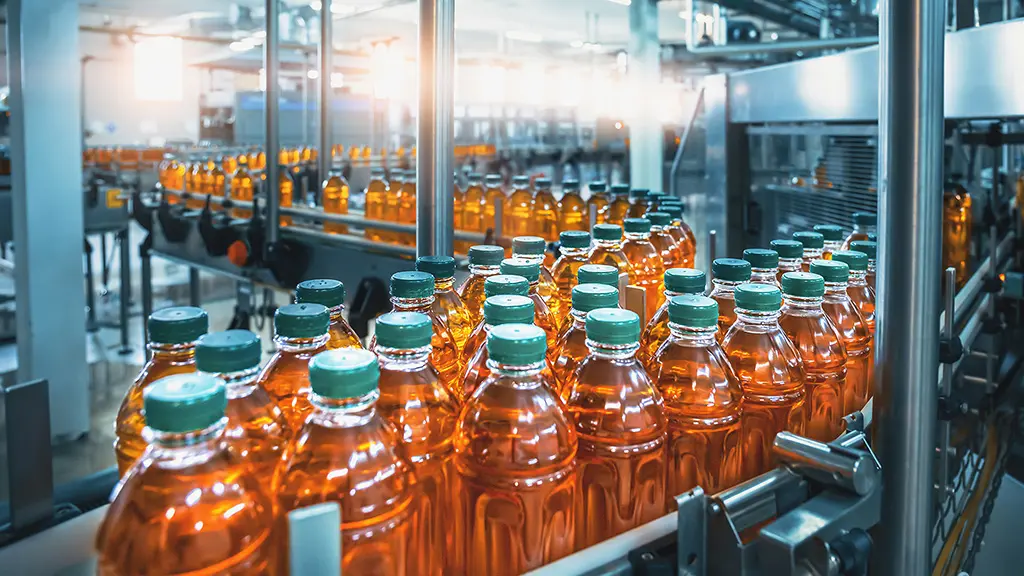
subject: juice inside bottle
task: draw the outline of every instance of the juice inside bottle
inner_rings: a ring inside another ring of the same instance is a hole
[[[417,192],[416,175],[414,171],[407,171],[401,186],[401,190],[398,200],[398,209],[397,214],[399,223],[410,225],[415,225],[416,221],[416,196]],[[400,243],[407,246],[415,246],[416,241],[415,232],[398,234],[398,238]]]
[[[557,291],[556,297],[552,298],[550,302],[550,310],[557,326],[561,327],[565,325],[572,302],[572,289],[577,283],[578,269],[587,263],[590,250],[590,234],[582,231],[562,231],[560,235],[560,256],[553,265],[551,273],[556,285]]]
[[[648,212],[646,216],[651,222],[651,231],[650,240],[652,244],[657,250],[663,262],[665,269],[684,266],[682,252],[679,246],[668,232],[667,227],[670,223],[670,218],[668,214],[664,212],[657,211],[655,212]],[[659,306],[663,303],[659,297]]]
[[[103,576],[134,574],[216,574],[256,575],[271,573],[275,547],[271,533],[274,522],[274,511],[266,480],[256,477],[242,460],[228,450],[225,440],[227,395],[224,384],[216,378],[198,374],[180,374],[160,379],[144,392],[147,449],[114,490],[111,503],[96,533],[97,573]]]
[[[261,372],[258,379],[259,384],[279,407],[284,415],[291,433],[299,429],[312,409],[309,400],[309,359],[325,350],[328,340],[329,312],[322,304],[288,304],[276,310],[274,318],[275,342],[277,350]]]
[[[413,575],[423,569],[417,550],[416,502],[413,465],[405,456],[401,437],[389,423],[377,403],[382,394],[378,389],[378,357],[365,349],[338,349],[317,354],[309,364],[311,414],[288,445],[273,483],[279,514],[279,546],[287,550],[286,512],[324,502],[335,502],[340,506],[341,570],[342,574]]]
[[[821,224],[813,226],[814,231],[823,235],[824,244],[821,257],[824,259],[831,259],[831,254],[841,249],[844,235],[842,227],[830,224]]]
[[[661,396],[645,370],[635,357],[640,331],[639,316],[628,310],[603,308],[593,310],[586,316],[587,356],[579,367],[566,404],[578,437],[577,474],[581,498],[576,517],[577,549],[588,547],[662,516],[665,511],[667,471],[667,421]]]
[[[239,167],[232,177],[231,184],[231,198],[235,200],[239,200],[247,202],[252,202],[254,197],[254,189],[252,177],[248,171],[246,162],[243,162],[244,157],[239,158]],[[231,213],[233,218],[248,219],[252,217],[252,213],[251,209],[233,208]]]
[[[855,241],[851,243],[851,250],[863,253],[867,256],[867,266],[864,280],[874,295],[876,289],[875,284],[877,245],[876,241]]]
[[[205,172],[203,179],[202,192],[207,195],[223,198],[225,194],[225,174],[220,167],[220,163],[216,163],[212,169]],[[218,210],[222,207],[217,203],[211,203],[211,210]]]
[[[536,178],[535,183],[536,193],[532,201],[531,212],[528,218],[532,219],[532,232],[547,242],[558,241],[558,225],[559,217],[558,204],[551,190],[552,184],[550,178]]]
[[[483,219],[483,211],[486,195],[483,185],[483,176],[478,173],[470,173],[468,180],[468,185],[465,191],[462,212],[462,225],[464,230],[472,232],[483,233],[486,229]],[[458,241],[456,251],[462,254],[467,254],[472,242]]]
[[[470,247],[468,256],[470,277],[456,290],[462,300],[470,317],[470,322],[472,326],[478,325],[483,317],[484,291],[486,279],[500,273],[500,263],[504,258],[504,250],[500,246],[488,245],[478,245]]]
[[[591,214],[595,214],[595,224],[606,223],[610,201],[607,190],[607,184],[603,181],[590,182],[588,186],[590,194],[587,200],[587,207],[584,216],[584,221],[586,225],[586,229],[590,230]]]
[[[647,200],[648,204],[648,213],[658,211],[660,211],[661,202],[667,198],[666,192],[653,190],[648,192]]]
[[[249,330],[229,330],[205,335],[199,339],[196,348],[196,365],[199,372],[220,379],[226,388],[227,398],[226,414],[228,421],[225,437],[233,454],[248,466],[257,480],[267,486],[271,482],[290,432],[283,413],[270,397],[257,383],[262,352],[260,338]]]
[[[279,183],[278,187],[279,191],[279,206],[283,208],[290,208],[293,204],[295,184],[289,172],[288,167],[280,164],[278,173]],[[289,216],[279,216],[280,226],[288,226],[292,224],[292,218]]]
[[[703,271],[687,268],[673,268],[665,271],[663,282],[664,288],[663,302],[654,315],[648,322],[640,339],[640,349],[637,355],[638,359],[649,368],[656,352],[670,336],[669,321],[669,302],[673,297],[683,295],[703,295],[706,288],[706,276]]]
[[[229,152],[230,153],[223,154],[220,159],[220,167],[223,174],[228,175],[233,175],[238,166],[237,158],[234,154]]]
[[[627,218],[642,218],[648,211],[648,201],[647,197],[649,193],[649,189],[639,188],[630,189],[628,196],[630,205],[627,214]]]
[[[751,268],[750,263],[744,260],[729,258],[721,258],[713,261],[712,268],[713,274],[712,289],[708,296],[717,302],[719,315],[718,328],[716,339],[720,344],[726,332],[736,320],[734,294],[735,288],[741,284],[751,280]]]
[[[650,241],[651,220],[645,218],[626,218],[625,223],[625,230],[626,240],[621,249],[626,256],[632,269],[631,283],[646,289],[646,308],[644,322],[653,317],[657,310],[661,296],[663,278],[665,267],[657,248]]]
[[[535,325],[541,328],[547,336],[549,350],[553,349],[558,333],[558,328],[552,316],[544,298],[540,294],[539,287],[540,265],[536,262],[529,262],[519,259],[504,259],[500,266],[501,275],[508,275],[521,276],[529,282],[529,291],[528,295],[535,303]]]
[[[782,308],[779,324],[799,352],[804,365],[806,380],[806,415],[805,436],[821,442],[831,442],[843,431],[842,404],[847,380],[846,353],[838,330],[822,309],[822,301],[825,290],[824,280],[820,275],[800,272],[790,272],[783,275],[782,290],[785,302]]]
[[[779,253],[772,249],[766,249],[752,248],[744,250],[743,257],[750,265],[750,282],[755,283],[772,285],[781,288],[779,281]]]
[[[197,156],[193,156],[190,160],[190,162],[186,176],[186,191],[190,193],[190,197],[186,202],[186,207],[190,209],[202,209],[205,205],[205,198],[202,197],[202,184],[206,170],[205,167],[205,161]]]
[[[512,179],[513,191],[508,202],[508,209],[505,213],[503,223],[503,235],[515,237],[534,233],[532,206],[533,197],[529,185],[529,178],[525,176],[517,176]]]
[[[558,383],[560,396],[565,400],[576,382],[576,371],[581,362],[589,355],[587,344],[588,335],[586,323],[589,311],[605,308],[618,308],[619,296],[617,288],[601,284],[580,284],[572,289],[572,302],[570,316],[560,332],[555,345],[550,355],[556,379]]]
[[[465,230],[465,215],[464,211],[465,201],[465,192],[459,184],[459,175],[457,171],[453,176],[453,228],[460,231]],[[464,250],[464,245],[460,244],[460,241],[455,241],[455,248],[456,252]]]
[[[378,411],[397,430],[402,430],[401,442],[405,455],[412,463],[418,493],[413,504],[417,510],[415,538],[408,551],[418,574],[440,575],[445,573],[450,537],[450,479],[454,472],[450,463],[454,453],[452,438],[458,414],[458,402],[441,380],[436,369],[430,364],[432,325],[429,316],[413,312],[393,312],[380,316],[376,322],[377,353],[380,369]]]
[[[808,272],[810,263],[814,260],[823,258],[824,240],[824,236],[818,232],[804,232],[797,232],[793,234],[793,240],[800,242],[803,249],[801,268],[802,272]]]
[[[852,214],[853,224],[853,230],[845,239],[842,244],[841,250],[851,250],[850,242],[859,241],[865,241],[869,239],[869,234],[875,234],[877,231],[877,218],[875,214],[867,212],[856,212]]]
[[[713,494],[732,486],[740,480],[742,472],[742,439],[741,435],[742,391],[737,378],[724,352],[715,339],[719,312],[715,301],[705,296],[685,295],[673,297],[669,302],[670,337],[656,352],[649,372],[663,398],[668,424],[668,509],[674,509],[673,497],[700,485],[705,492]]]
[[[485,300],[483,309],[484,314],[472,330],[465,346],[462,351],[461,359],[464,367],[477,350],[485,347],[488,328],[486,314],[486,299],[496,296],[512,295],[525,297],[533,302],[529,295],[530,284],[527,279],[519,275],[503,274],[497,274],[488,277],[484,283],[484,292]],[[531,316],[529,321],[517,322],[520,323],[533,323],[533,319],[536,313],[535,307],[531,306]]]
[[[778,239],[770,241],[770,248],[778,253],[778,262],[777,281],[781,289],[781,279],[784,274],[788,272],[798,272],[802,270],[803,258],[803,244],[795,240]]]
[[[580,185],[578,180],[572,179],[565,179],[562,183],[562,197],[558,204],[558,228],[560,232],[569,231],[584,231],[589,230],[589,222],[586,210],[587,205],[580,195]]]
[[[660,210],[670,215],[670,223],[666,228],[666,230],[675,242],[680,255],[680,261],[679,266],[693,268],[695,260],[696,243],[692,232],[682,219],[682,206],[674,204],[667,205],[663,203]]]
[[[486,187],[483,207],[482,226],[482,231],[491,230],[496,229],[496,206],[500,205],[502,214],[506,213],[508,209],[506,196],[502,186],[502,178],[500,174],[487,174],[485,181]]]
[[[871,394],[872,381],[871,364],[872,336],[867,324],[856,305],[847,294],[849,278],[849,267],[845,262],[832,260],[820,260],[812,263],[811,272],[823,277],[825,281],[825,294],[823,298],[822,309],[838,330],[847,354],[847,376],[842,405],[842,415],[849,414],[862,408]]]
[[[368,220],[386,221],[385,213],[386,199],[388,183],[385,179],[385,171],[381,168],[373,168],[371,172],[371,177],[366,189],[365,198],[365,215]],[[380,229],[367,227],[365,231],[366,237],[372,241],[390,241],[389,233]]]
[[[743,391],[742,448],[744,462],[743,479],[749,479],[768,471],[776,466],[773,448],[775,436],[783,430],[803,435],[806,421],[806,379],[801,358],[796,348],[778,324],[782,299],[780,288],[769,284],[746,283],[736,287],[735,294],[737,320],[725,335],[722,346],[737,376]]]
[[[171,179],[171,190],[185,191],[185,179],[187,168],[185,162],[175,159],[170,163]]]
[[[462,387],[460,400],[463,404],[469,399],[490,375],[491,371],[487,364],[489,358],[486,343],[487,336],[493,327],[505,324],[532,324],[534,320],[534,302],[524,295],[503,294],[488,296],[484,306],[484,318],[470,340],[464,353],[463,371],[460,376]],[[545,371],[549,373],[550,381],[558,385],[553,372],[548,366]]]
[[[454,573],[500,575],[517,575],[571,554],[575,542],[577,438],[563,405],[553,391],[553,383],[543,375],[546,346],[545,334],[539,327],[522,324],[507,324],[491,328],[487,342],[491,375],[469,399],[460,414],[454,441],[456,475],[452,488],[456,552]]]
[[[944,188],[943,207],[942,269],[953,266],[956,271],[956,284],[958,288],[962,287],[969,277],[970,268],[971,238],[973,221],[971,196],[963,186],[957,181],[948,181]]]
[[[298,304],[312,303],[324,305],[328,310],[330,315],[327,349],[350,348],[362,348],[362,344],[358,336],[348,323],[344,316],[346,293],[345,285],[338,280],[330,279],[316,279],[301,282],[297,285],[295,299]]]
[[[630,190],[628,185],[624,184],[615,184],[610,188],[613,199],[609,205],[604,220],[606,224],[622,226],[626,217],[628,217],[630,206]]]
[[[554,301],[558,293],[558,289],[551,272],[545,264],[545,256],[546,240],[537,236],[519,236],[513,238],[512,245],[513,258],[531,263],[535,263],[539,266],[538,292],[549,308],[556,305]]]
[[[348,183],[339,170],[330,170],[321,187],[321,203],[325,213],[334,214],[348,214],[350,189]],[[339,234],[348,234],[348,226],[341,223],[325,221],[323,225],[325,232]]]
[[[392,170],[388,188],[385,195],[384,220],[391,222],[399,222],[399,206],[406,172],[403,170]],[[391,242],[399,242],[400,238],[399,233],[392,233],[385,237]]]
[[[592,231],[594,246],[587,261],[592,264],[612,266],[617,270],[620,278],[619,283],[620,289],[626,285],[636,283],[636,274],[623,249],[623,229],[619,224],[596,224]]]
[[[467,309],[461,298],[454,290],[455,259],[450,256],[425,256],[416,259],[416,270],[431,274],[434,279],[434,301],[432,305],[433,312],[443,323],[447,324],[455,341],[457,349],[461,352],[474,325]]]
[[[195,343],[208,329],[208,316],[202,309],[193,307],[169,307],[152,313],[147,322],[147,330],[149,337],[148,349],[153,353],[123,397],[115,422],[115,434],[114,449],[120,476],[124,475],[146,448],[147,443],[143,438],[144,418],[142,413],[144,390],[156,381],[169,375],[195,372]]]

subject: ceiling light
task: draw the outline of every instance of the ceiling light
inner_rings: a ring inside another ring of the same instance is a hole
[[[507,39],[538,43],[543,41],[543,37],[539,34],[525,31],[508,31],[504,34]]]
[[[322,8],[322,4],[320,0],[315,0],[309,3],[309,5],[312,10],[316,11],[320,11]]]
[[[244,42],[237,41],[229,44],[229,49],[236,52],[243,52],[252,49],[254,45]]]
[[[621,5],[626,6],[630,6],[631,4],[631,0],[609,0],[610,2]]]
[[[575,48],[581,48],[583,47],[585,43],[583,41],[579,40],[575,40],[571,42],[570,43],[570,47]]]
[[[311,69],[307,71],[307,78],[312,79],[318,79],[319,75],[318,70],[312,69]]]

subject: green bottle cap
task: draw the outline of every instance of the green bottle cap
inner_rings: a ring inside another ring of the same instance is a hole
[[[879,236],[875,233],[870,232],[866,235],[868,236],[868,241],[877,242]]]
[[[655,202],[659,202],[663,199],[667,197],[666,193],[662,191],[650,191],[647,196],[650,201]]]
[[[715,278],[726,281],[737,282],[745,282],[749,280],[751,276],[751,264],[745,260],[730,258],[720,258],[713,261],[712,270]]]
[[[529,281],[524,277],[519,275],[505,274],[500,274],[487,277],[484,285],[485,297],[489,297],[499,295],[517,295],[526,296],[529,291]]]
[[[650,232],[651,222],[648,218],[626,218],[624,221],[624,225],[626,233],[632,233],[641,234]]]
[[[473,172],[468,175],[468,179],[469,181],[478,183],[482,181],[483,177],[482,173]]]
[[[661,211],[656,211],[652,212],[647,212],[645,216],[650,221],[652,226],[665,226],[670,224],[671,218],[667,212]]]
[[[590,247],[590,235],[588,232],[580,231],[564,231],[560,233],[559,239],[562,247],[572,249],[584,249]]]
[[[664,200],[659,206],[659,210],[669,215],[670,219],[674,220],[681,219],[682,215],[682,209],[681,205],[675,204],[666,204]]]
[[[312,391],[318,395],[326,398],[337,399],[357,398],[378,389],[379,369],[377,357],[374,353],[363,349],[351,348],[344,348],[320,352],[309,361],[309,378]]]
[[[187,344],[195,341],[208,331],[209,320],[205,311],[197,307],[170,307],[153,312],[148,319],[148,330],[151,343],[173,345]]]
[[[626,184],[613,184],[610,188],[611,193],[616,196],[624,195],[628,195],[630,192],[630,187]]]
[[[777,311],[781,306],[782,297],[780,289],[773,285],[757,283],[745,283],[736,287],[734,295],[736,307],[743,309],[760,312],[766,312]]]
[[[614,267],[607,265],[591,264],[587,264],[580,267],[577,273],[577,279],[579,284],[602,284],[613,287],[617,289],[619,276],[618,270]]]
[[[505,252],[502,247],[494,245],[475,245],[470,247],[469,252],[469,264],[477,266],[498,266],[505,256]]]
[[[520,188],[524,188],[528,187],[529,183],[529,177],[525,175],[515,175],[512,179],[513,186]]]
[[[744,250],[743,255],[743,259],[750,263],[751,268],[766,269],[774,269],[778,267],[779,253],[774,250],[766,249],[753,248]]]
[[[866,212],[854,212],[852,218],[855,225],[862,226],[872,226],[876,225],[877,217],[874,213]]]
[[[547,349],[546,335],[542,329],[532,324],[521,324],[511,323],[492,327],[488,334],[487,347],[489,358],[503,364],[517,366],[540,363],[544,360]]]
[[[405,271],[392,274],[390,285],[390,295],[396,298],[417,299],[431,297],[434,293],[434,277],[429,273],[418,271]]]
[[[779,257],[784,258],[793,259],[802,258],[803,254],[803,245],[801,242],[794,240],[777,239],[770,241],[770,248],[776,251]]]
[[[593,235],[596,240],[611,241],[618,241],[622,239],[623,231],[621,226],[614,224],[596,224],[593,228]]]
[[[415,266],[417,271],[425,272],[431,274],[435,280],[453,278],[455,270],[455,259],[450,256],[424,256],[417,258]]]
[[[703,271],[690,268],[674,268],[666,270],[664,277],[665,290],[671,292],[682,294],[702,294],[706,287],[706,276]]]
[[[858,240],[850,243],[851,250],[859,251],[867,255],[868,260],[874,260],[877,256],[877,242],[868,240],[869,241]]]
[[[849,266],[844,262],[833,260],[816,259],[811,262],[809,268],[810,273],[816,274],[822,277],[826,283],[844,283],[848,282],[849,276]]]
[[[586,319],[586,333],[587,339],[605,345],[630,345],[638,342],[640,334],[640,322],[637,314],[629,310],[614,308],[599,308],[588,312]]]
[[[692,328],[710,328],[716,326],[718,321],[718,305],[715,300],[701,295],[688,295],[673,296],[669,301],[669,319],[671,323]]]
[[[551,190],[552,182],[550,178],[543,177],[535,179],[534,183],[536,190]]]
[[[580,190],[580,184],[578,180],[574,179],[563,179],[562,183],[562,187],[563,191],[568,192],[576,192]]]
[[[788,272],[782,275],[782,292],[787,296],[814,298],[812,297],[822,297],[824,294],[824,280],[819,274],[800,272]]]
[[[371,176],[374,177],[378,177],[376,178],[382,177],[385,175],[385,171],[383,167],[375,167],[371,168]]]
[[[535,313],[533,301],[529,297],[518,295],[500,295],[487,297],[483,306],[485,322],[492,326],[514,323],[523,324],[533,324]]]
[[[604,284],[579,284],[574,286],[571,292],[571,304],[573,309],[577,311],[586,313],[599,308],[613,308],[618,307],[618,302],[619,298],[618,289]]]
[[[680,198],[673,196],[666,195],[659,199],[659,206],[676,205],[682,205],[682,201]]]
[[[490,173],[486,175],[485,180],[489,185],[495,186],[500,184],[502,180],[502,175],[495,173]]]
[[[839,251],[832,253],[832,259],[835,261],[846,263],[851,271],[867,271],[868,255],[860,251],[848,250],[846,251]]]
[[[195,359],[197,369],[202,372],[217,374],[223,374],[248,370],[258,366],[261,359],[262,351],[259,336],[247,330],[228,330],[221,332],[216,332],[204,335],[197,341]]]
[[[375,333],[377,345],[389,348],[402,349],[420,348],[430,345],[433,332],[431,320],[427,315],[416,312],[391,312],[378,317],[375,324]]]
[[[500,272],[504,275],[516,275],[524,277],[531,283],[538,282],[540,273],[540,264],[537,262],[528,262],[524,260],[515,258],[510,258],[502,261],[500,265]]]
[[[793,240],[800,242],[805,249],[820,249],[824,247],[824,237],[821,233],[815,232],[802,231],[793,234]]]
[[[837,225],[825,224],[814,225],[813,230],[821,234],[826,241],[842,241],[843,237],[843,228]]]
[[[514,256],[525,255],[530,256],[543,255],[547,244],[543,238],[535,236],[519,236],[512,239],[512,251]]]
[[[296,290],[296,303],[314,303],[321,304],[329,308],[333,308],[344,304],[346,296],[346,290],[344,284],[338,280],[330,279],[317,279],[304,281],[298,284]]]
[[[645,199],[649,193],[649,189],[639,188],[630,189],[629,196],[632,199]]]
[[[603,181],[595,181],[588,184],[589,190],[593,193],[604,193],[607,189],[607,183]]]
[[[329,324],[329,311],[324,305],[313,303],[287,305],[277,309],[274,318],[275,334],[285,338],[312,338],[324,335],[328,332]]]
[[[171,375],[158,380],[143,390],[144,418],[147,426],[157,431],[169,433],[184,433],[202,430],[216,423],[224,417],[227,404],[226,386],[220,379],[210,375],[197,373]]]

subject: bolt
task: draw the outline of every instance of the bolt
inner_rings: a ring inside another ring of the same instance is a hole
[[[720,514],[722,510],[720,505],[717,503],[713,503],[710,505],[710,509],[713,514]]]
[[[654,560],[654,555],[649,552],[645,552],[641,554],[641,560],[646,561],[644,562],[649,562]]]

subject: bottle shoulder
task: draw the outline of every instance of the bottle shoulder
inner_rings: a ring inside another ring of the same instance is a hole
[[[644,368],[634,359],[627,361],[612,360],[591,355],[585,358],[578,368],[572,388],[567,394],[566,406],[574,420],[576,430],[581,438],[616,444],[629,444],[653,440],[664,432],[666,424],[662,397]]]

